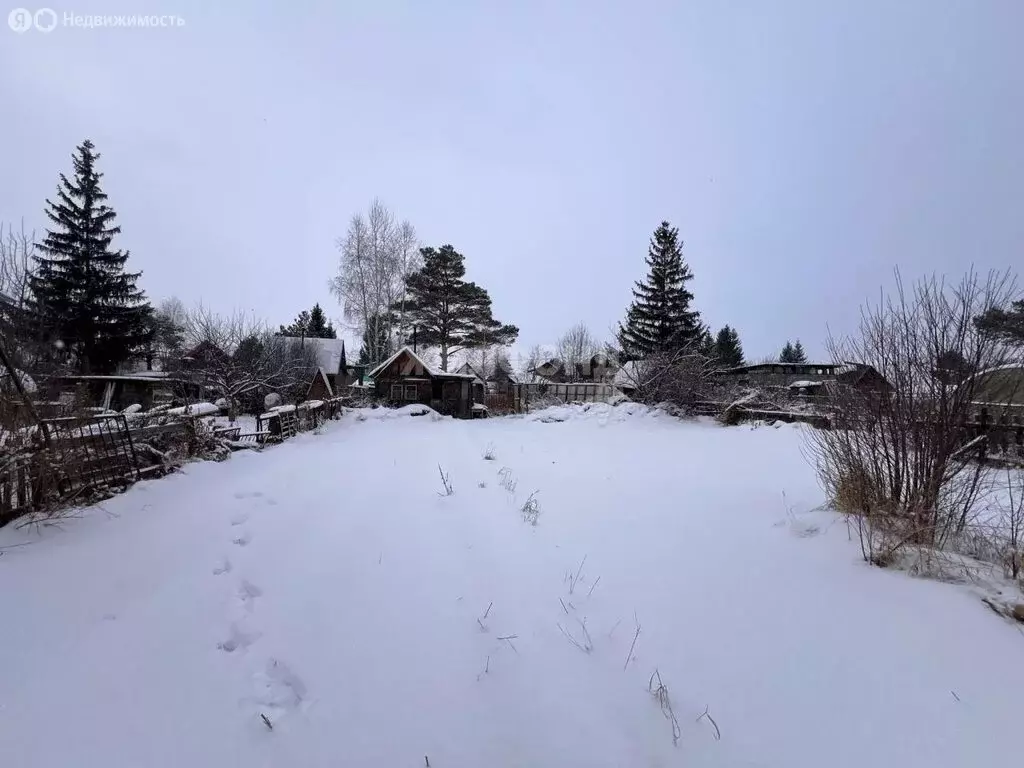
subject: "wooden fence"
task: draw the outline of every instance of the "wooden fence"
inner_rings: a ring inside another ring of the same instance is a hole
[[[34,445],[0,455],[0,527],[48,503],[66,503],[86,490],[130,485],[152,470],[164,467],[141,467],[136,452],[137,444],[143,451],[154,438],[185,434],[186,420],[130,428],[124,414],[44,419],[40,424],[40,436],[45,438]],[[283,440],[298,433],[314,429],[328,419],[337,418],[342,409],[343,398],[334,398],[315,405],[303,405],[259,417],[257,433],[242,434],[239,426],[215,428],[214,435],[228,441],[264,443],[269,439]],[[203,417],[193,417],[193,421],[201,421]]]

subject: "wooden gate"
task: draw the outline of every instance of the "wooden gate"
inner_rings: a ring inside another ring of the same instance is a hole
[[[44,419],[40,425],[46,440],[45,452],[48,456],[48,464],[55,476],[56,486],[62,494],[88,487],[121,484],[139,479],[139,468],[126,417],[122,414]]]

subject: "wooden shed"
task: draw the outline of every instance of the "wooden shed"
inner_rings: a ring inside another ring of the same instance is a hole
[[[474,399],[473,381],[475,377],[471,374],[447,373],[435,370],[427,364],[409,347],[404,347],[368,374],[373,380],[377,396],[391,405],[398,406],[418,403],[429,406],[440,413],[461,418],[472,418]]]

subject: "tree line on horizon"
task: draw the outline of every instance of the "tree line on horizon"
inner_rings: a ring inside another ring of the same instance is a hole
[[[204,309],[189,311],[174,297],[155,309],[140,284],[141,273],[129,270],[130,253],[113,245],[122,228],[102,186],[101,156],[89,139],[75,148],[70,174],[59,173],[56,195],[44,202],[49,225],[42,239],[0,230],[0,293],[4,294],[3,333],[9,349],[28,354],[36,366],[61,367],[79,373],[112,373],[125,363],[181,352],[183,343],[197,339],[189,330],[190,315],[204,315],[207,321],[190,326],[239,325],[249,335],[336,339],[337,330],[318,302],[272,334],[259,320],[212,316]],[[369,365],[386,359],[402,343],[436,349],[444,371],[458,353],[480,353],[495,361],[519,335],[518,327],[494,318],[489,291],[467,278],[466,257],[452,245],[422,246],[411,223],[397,218],[378,200],[373,200],[366,214],[356,214],[337,244],[340,254],[338,272],[328,285],[343,307],[344,317],[361,337],[358,361]],[[722,368],[740,366],[747,362],[738,330],[728,323],[714,332],[702,319],[689,285],[693,278],[677,228],[664,220],[653,232],[645,259],[647,274],[633,285],[631,303],[612,343],[599,343],[584,325],[574,326],[559,341],[559,352],[570,358],[597,349],[614,352],[627,362],[682,349],[702,355]],[[1017,300],[978,319],[979,327],[1003,335],[1024,334],[1024,304]],[[800,339],[786,342],[776,359],[787,364],[808,361]]]

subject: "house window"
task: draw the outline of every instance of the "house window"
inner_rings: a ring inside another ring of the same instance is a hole
[[[418,393],[416,385],[406,385],[404,390],[405,394],[405,400],[414,401],[418,399]]]
[[[397,401],[402,400],[403,392],[403,386],[400,384],[391,384],[391,390],[390,399],[393,401]]]

